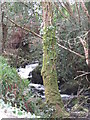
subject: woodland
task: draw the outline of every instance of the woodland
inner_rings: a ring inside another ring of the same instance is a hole
[[[55,1],[49,0],[44,1],[29,2],[0,2],[0,119],[5,118],[30,118],[30,120],[34,118],[37,119],[50,119],[73,120],[90,120],[90,1],[81,0],[78,2],[75,0],[67,0],[63,2],[60,0]]]

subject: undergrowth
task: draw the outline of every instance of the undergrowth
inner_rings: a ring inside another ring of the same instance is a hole
[[[26,102],[27,99],[28,101],[28,99],[32,94],[29,90],[27,94],[25,94],[25,90],[26,90],[29,84],[29,81],[26,79],[21,79],[17,73],[16,68],[10,67],[10,66],[7,61],[3,56],[0,56],[0,92],[1,90],[0,98],[4,100],[5,103],[10,102],[12,105],[13,106],[17,105],[17,107],[21,107],[19,108],[24,109],[29,112],[27,109],[27,105],[28,106]],[[32,106],[35,106],[31,103],[30,103],[32,108],[33,108],[33,110],[31,112],[35,111],[34,110],[34,107]]]

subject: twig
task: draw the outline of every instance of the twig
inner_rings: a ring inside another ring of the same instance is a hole
[[[71,111],[73,112],[79,108],[83,105],[85,101],[83,101],[84,102],[80,102],[82,103],[80,104],[76,107],[74,107],[76,108]]]
[[[85,71],[76,71],[79,73],[85,73]]]
[[[85,76],[90,74],[90,72],[85,72],[85,73],[75,77],[74,80],[76,80],[78,78]]]
[[[68,102],[64,105],[64,109],[65,108],[69,105],[72,100],[76,98],[76,96],[72,96]]]
[[[14,24],[18,27],[28,32],[30,32],[36,36],[42,39],[42,37],[38,34],[33,31],[32,31],[29,29],[25,27],[19,25],[11,19],[6,16],[4,17],[7,18],[10,22]]]
[[[84,88],[81,89],[81,90],[77,92],[77,97],[79,97],[79,96],[84,90]]]

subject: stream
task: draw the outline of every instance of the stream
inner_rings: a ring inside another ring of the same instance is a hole
[[[36,116],[35,114],[31,114],[30,112],[26,113],[25,111],[20,111],[20,109],[15,107],[13,107],[9,104],[5,104],[4,101],[0,100],[0,103],[3,103],[1,104],[0,105],[0,120],[3,118],[17,118],[15,119],[20,118],[33,118],[31,119],[36,118],[40,118],[40,116]],[[32,78],[32,71],[40,64],[36,63],[34,64],[27,65],[23,68],[21,67],[17,69],[17,71],[20,77],[26,79]],[[29,88],[32,92],[32,93],[38,97],[42,98],[42,100],[45,100],[45,90],[43,85],[39,84],[31,83],[30,81]],[[73,98],[75,98],[75,94],[74,96],[65,94],[61,94],[62,100],[64,101],[68,101],[72,99]],[[79,119],[83,120],[89,120],[90,116],[89,111],[88,112],[83,112],[84,114],[82,115],[84,116]],[[81,114],[81,111],[75,111],[71,113],[71,116],[75,117],[73,116],[77,117],[75,120],[78,120],[78,116]],[[67,110],[70,111],[70,110],[69,106]],[[73,120],[73,118],[71,119]]]
[[[31,90],[33,95],[35,96],[33,97],[38,97],[45,101],[45,89],[43,85],[41,84],[37,84],[30,82],[29,86],[29,90]],[[27,65],[23,68],[21,68],[21,67],[17,69],[18,73],[19,74],[21,78],[26,78],[30,80],[31,77],[32,79],[32,72],[39,64],[40,63],[37,63],[33,64]],[[72,95],[64,94],[60,93],[62,99],[64,103],[64,107],[66,108],[68,112],[70,112],[72,108],[75,104],[73,102],[75,99],[76,101],[78,96],[76,95]],[[78,109],[77,109],[71,113],[71,116],[76,116],[74,117],[79,116],[82,114],[82,116],[86,116],[86,114],[89,118],[90,117],[89,114],[90,116],[89,112],[90,108],[90,105],[87,101],[84,105],[85,108],[84,107],[83,111],[81,110],[82,111],[78,111]],[[86,95],[86,96],[88,99],[89,101],[90,99],[88,98],[90,97]],[[84,111],[85,110],[86,107],[88,110],[89,111]],[[80,100],[83,101],[83,98]],[[60,92],[61,92],[60,88],[59,91]]]
[[[21,67],[17,69],[17,71],[20,77],[25,79],[29,79],[32,78],[32,72],[39,64],[37,61],[36,63],[28,65],[27,65],[23,68]],[[39,84],[35,84],[30,82],[29,87],[31,89],[32,93],[38,97],[43,98],[41,99],[45,99],[45,90],[43,85]],[[61,94],[62,99],[66,101],[72,98],[73,96],[65,94]],[[60,90],[59,89],[59,91],[60,91]]]

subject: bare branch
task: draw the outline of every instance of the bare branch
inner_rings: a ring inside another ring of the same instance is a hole
[[[77,11],[78,12],[78,16],[79,24],[81,23],[80,16],[80,10],[79,10],[77,2],[75,2]],[[75,0],[75,1],[76,1],[77,0]]]
[[[63,13],[59,8],[58,4],[54,2],[54,3],[56,7],[64,18],[69,18],[67,16],[63,14]]]
[[[11,23],[16,24],[14,25],[28,32],[30,32],[36,36],[42,39],[42,37],[38,34],[33,31],[32,31],[29,29],[25,27],[19,25],[11,19],[6,16],[4,17],[7,18]]]
[[[71,15],[73,19],[74,17],[73,12],[70,6],[69,2],[64,3],[63,1],[63,3],[66,9],[70,15],[70,17]]]
[[[58,43],[57,44],[58,46],[74,54],[84,59],[86,58],[82,55],[76,52],[71,50],[72,49],[67,48],[64,46]]]
[[[90,72],[85,72],[85,73],[75,77],[74,80],[76,80],[78,78],[85,76],[90,74]]]

